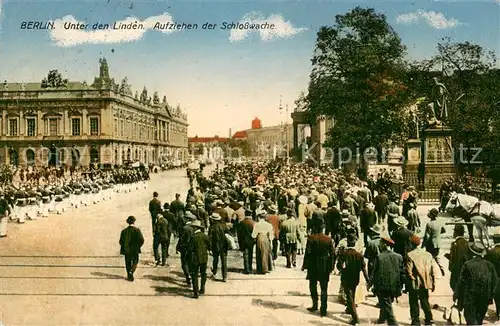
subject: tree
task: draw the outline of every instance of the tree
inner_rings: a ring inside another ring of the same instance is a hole
[[[42,88],[67,88],[68,79],[63,79],[61,75],[58,71],[59,70],[50,70],[47,77],[43,78],[41,85]]]
[[[347,147],[352,149],[358,145],[362,151],[371,146],[382,147],[392,141],[406,140],[406,127],[409,117],[402,108],[406,107],[412,100],[403,79],[405,75],[405,60],[406,49],[402,44],[400,38],[387,22],[385,16],[370,9],[356,8],[345,14],[336,16],[334,26],[322,26],[317,35],[316,46],[312,61],[313,66],[307,98],[309,113],[314,116],[325,115],[335,117],[336,124],[329,132],[329,142],[338,147]]]

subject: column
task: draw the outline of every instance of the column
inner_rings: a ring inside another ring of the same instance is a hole
[[[87,109],[83,109],[82,116],[81,135],[88,135],[90,134],[89,130],[88,123]]]
[[[296,151],[299,145],[298,144],[298,123],[293,122],[293,150]]]
[[[19,136],[24,136],[25,134],[25,123],[24,114],[22,110],[20,110],[19,121],[19,125],[18,130]]]
[[[61,122],[59,122],[63,125],[60,127],[63,135],[71,135],[71,131],[70,128],[71,122],[69,118],[69,116],[68,109],[66,108],[63,113],[63,118]]]

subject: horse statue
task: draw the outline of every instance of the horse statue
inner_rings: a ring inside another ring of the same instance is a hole
[[[474,241],[473,231],[475,226],[481,242],[485,247],[489,247],[489,236],[488,227],[496,227],[500,226],[500,205],[498,204],[493,205],[488,202],[480,200],[475,197],[463,194],[452,192],[449,200],[445,208],[445,211],[455,217],[463,219],[468,229],[469,239],[470,243]],[[458,221],[449,224],[456,224],[461,223]]]

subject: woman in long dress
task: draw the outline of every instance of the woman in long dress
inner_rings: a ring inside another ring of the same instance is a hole
[[[271,242],[273,239],[273,226],[264,219],[266,212],[262,210],[257,210],[256,215],[257,221],[255,225],[252,233],[252,237],[256,239],[256,261],[257,273],[262,274],[268,273],[272,270],[271,249]]]

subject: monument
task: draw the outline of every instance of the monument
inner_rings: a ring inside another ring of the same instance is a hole
[[[425,184],[441,185],[447,179],[456,176],[456,168],[455,168],[451,134],[452,130],[444,123],[449,113],[447,109],[449,93],[444,84],[440,83],[435,76],[435,87],[438,91],[437,97],[435,101],[440,110],[439,119],[436,113],[435,103],[430,103],[429,106],[431,109],[433,116],[428,122],[427,128],[423,130],[421,141],[421,164],[422,172],[425,177]]]

